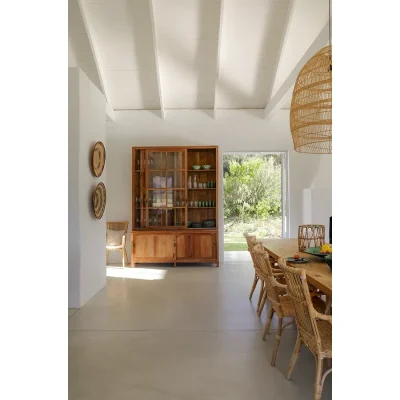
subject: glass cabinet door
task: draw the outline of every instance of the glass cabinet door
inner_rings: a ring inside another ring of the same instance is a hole
[[[134,171],[133,194],[133,213],[132,228],[138,229],[145,228],[144,220],[145,216],[145,205],[144,201],[145,193],[144,189],[145,185],[145,166],[144,162],[145,158],[145,151],[141,149],[136,149],[134,152]]]
[[[147,150],[145,159],[146,171],[145,200],[146,212],[146,227],[173,227],[186,226],[186,157],[186,151],[176,151],[178,152],[165,151]]]

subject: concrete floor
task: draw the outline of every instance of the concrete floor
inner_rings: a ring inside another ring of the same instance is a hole
[[[301,352],[290,382],[285,376],[296,335],[295,329],[286,330],[283,334],[275,368],[270,365],[275,332],[270,335],[265,342],[261,340],[261,330],[266,318],[265,310],[260,321],[255,312],[257,294],[250,303],[248,296],[253,278],[253,267],[247,253],[231,252],[225,254],[225,262],[218,268],[207,266],[172,267],[163,265],[151,266],[139,265],[135,269],[125,268],[125,278],[117,277],[123,273],[120,268],[108,268],[109,277],[107,286],[79,310],[69,310],[69,400],[249,400],[312,399],[315,368],[314,356],[304,346]],[[332,377],[330,373],[325,382],[322,399],[331,399]]]

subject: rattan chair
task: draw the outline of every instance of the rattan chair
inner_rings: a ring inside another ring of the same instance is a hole
[[[323,386],[326,376],[333,370],[329,367],[323,374],[323,359],[332,359],[332,316],[323,314],[317,311],[314,307],[312,303],[306,278],[306,273],[304,269],[291,267],[287,266],[284,257],[278,260],[279,266],[283,269],[287,284],[287,291],[292,301],[298,333],[295,346],[288,369],[287,378],[290,379],[295,364],[303,342],[314,355],[316,360],[316,374],[313,400],[320,400]]]
[[[245,233],[244,235],[246,239],[248,246],[248,250],[252,258],[253,264],[255,270],[255,274],[249,298],[251,300],[252,296],[259,281],[261,282],[260,291],[258,300],[257,305],[257,313],[259,317],[260,317],[265,305],[267,299],[266,292],[266,286],[264,281],[265,275],[259,270],[258,266],[255,262],[254,257],[252,250],[256,245],[261,246],[260,249],[264,249],[263,248],[262,244],[256,240],[256,236]],[[282,271],[276,268],[272,268],[273,273],[276,273],[278,281],[283,282],[284,278]]]
[[[251,235],[247,234],[249,233],[244,233],[244,236],[246,240],[248,248],[248,250],[252,258],[253,264],[253,265],[255,268],[254,257],[252,253],[251,250],[255,243],[256,237],[257,236]],[[255,271],[254,278],[249,297],[249,300],[251,300],[254,292],[256,288],[258,281],[259,283],[259,278],[256,272],[256,268]]]
[[[259,269],[257,264],[255,263],[254,256],[252,252],[254,246],[261,246],[261,244],[256,241],[256,236],[249,236],[245,236],[248,243],[248,250],[252,258],[254,268],[255,272],[255,275],[249,299],[251,299],[255,289],[258,282],[260,282],[260,289],[259,296],[257,304],[257,313],[259,317],[260,317],[266,301],[262,302],[264,297],[266,288],[264,280],[264,277],[262,273]]]
[[[116,221],[118,222],[107,221],[106,225],[107,229],[107,233],[106,256],[106,264],[108,264],[109,256],[109,251],[117,250],[122,252],[122,262],[124,268],[126,263],[128,265],[128,258],[126,250],[126,239],[128,228],[129,221]],[[121,233],[118,236],[118,241],[116,242],[111,238],[112,234],[110,234],[110,231],[117,231]]]
[[[252,252],[256,263],[263,276],[266,287],[264,299],[268,298],[270,305],[269,304],[268,317],[264,329],[262,339],[264,340],[269,331],[274,312],[278,318],[278,326],[275,339],[275,343],[271,363],[271,365],[275,365],[277,355],[283,330],[288,326],[294,323],[294,311],[290,299],[287,295],[286,290],[286,285],[282,284],[277,281],[278,273],[273,274],[268,252],[264,250],[260,244],[253,247]],[[287,317],[291,317],[292,320],[283,325],[283,318]],[[283,272],[280,272],[281,276],[283,276]]]
[[[299,225],[298,230],[298,247],[299,251],[303,251],[307,248],[314,247],[319,247],[325,244],[325,225]]]

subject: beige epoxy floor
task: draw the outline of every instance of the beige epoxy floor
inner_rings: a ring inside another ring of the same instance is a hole
[[[274,330],[264,343],[261,339],[261,332],[266,316],[265,311],[260,321],[255,312],[257,296],[250,303],[248,296],[253,277],[253,268],[247,253],[226,253],[225,262],[218,268],[211,266],[166,267],[162,265],[150,266],[139,265],[136,269],[125,268],[126,278],[116,277],[123,272],[118,268],[110,268],[107,286],[79,310],[69,311],[69,400],[123,400],[127,399],[150,400],[247,400],[312,399],[315,365],[313,355],[303,347],[291,381],[286,380],[285,375],[296,336],[294,328],[284,332],[276,367],[271,367],[270,362],[274,340]],[[322,399],[331,399],[332,378],[330,374],[325,383]]]

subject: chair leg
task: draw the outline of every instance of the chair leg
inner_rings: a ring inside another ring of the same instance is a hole
[[[267,298],[267,291],[265,287],[264,291],[263,296],[258,312],[258,317],[261,317],[262,311],[264,308]]]
[[[106,249],[106,265],[108,265],[109,257],[109,250]]]
[[[332,306],[332,297],[330,296],[326,296],[326,305],[325,314],[329,314]]]
[[[262,339],[265,340],[266,335],[269,334],[269,331],[273,316],[274,312],[272,305],[270,304],[269,310],[268,313],[268,317],[265,326]]]
[[[122,263],[124,269],[125,267],[125,256],[124,251],[125,250],[121,249],[122,255]]]
[[[260,280],[261,282],[259,297],[257,305],[257,311],[258,313],[261,303],[265,288],[265,285],[264,281]]]
[[[275,366],[276,360],[277,355],[280,343],[280,341],[282,333],[282,326],[283,318],[279,317],[277,333],[276,332],[275,344],[272,357],[271,364],[273,366]]]
[[[251,300],[254,292],[256,288],[257,284],[259,280],[258,276],[255,274],[253,283],[249,297],[249,300]]]
[[[288,370],[287,375],[287,379],[291,380],[291,376],[295,365],[299,354],[301,349],[302,344],[302,340],[300,337],[299,332],[297,335],[297,339],[295,345],[290,361]]]
[[[321,358],[316,357],[316,373],[314,391],[314,395],[313,400],[319,400],[321,399],[322,391],[322,381],[321,383],[322,377],[323,359]]]
[[[127,266],[129,262],[128,257],[126,250],[126,248],[124,248],[124,255],[126,260],[126,264]]]

